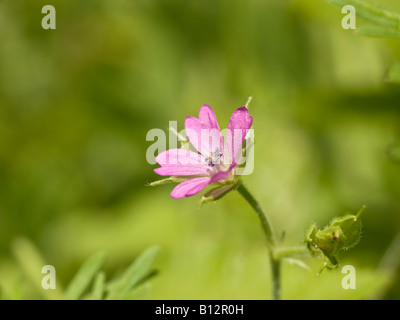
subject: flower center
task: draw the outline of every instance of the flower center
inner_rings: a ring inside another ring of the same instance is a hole
[[[205,162],[209,165],[207,166],[213,167],[216,165],[214,164],[219,164],[222,156],[224,155],[221,153],[219,148],[216,148],[215,151],[210,153],[210,156],[205,158]]]

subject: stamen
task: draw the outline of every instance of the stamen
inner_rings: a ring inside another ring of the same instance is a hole
[[[223,155],[217,147],[215,151],[210,153],[210,156],[205,159],[205,162],[211,167],[213,167],[220,162],[220,160]]]

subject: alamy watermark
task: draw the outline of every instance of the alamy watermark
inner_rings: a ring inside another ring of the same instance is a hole
[[[250,129],[243,133],[243,129],[222,129],[224,130],[203,128],[198,130],[190,129],[184,129],[178,132],[177,127],[177,121],[169,121],[169,125],[168,136],[164,130],[157,128],[152,129],[147,132],[146,140],[155,142],[149,146],[146,152],[146,161],[152,165],[157,164],[156,155],[168,150],[172,150],[179,148],[188,150],[188,152],[176,152],[175,156],[170,156],[167,160],[167,165],[189,165],[193,164],[193,153],[198,154],[202,161],[212,167],[220,165],[229,167],[234,158],[236,163],[236,175],[248,175],[252,173],[254,169],[254,130]],[[236,150],[234,146],[240,145],[243,140],[242,148],[234,156],[231,150]],[[170,155],[174,152],[170,151]]]
[[[347,5],[342,8],[342,13],[347,15],[342,19],[342,28],[346,30],[349,29],[356,29],[356,10],[354,6],[350,5]]]
[[[42,20],[41,24],[43,29],[47,30],[48,29],[56,29],[56,11],[54,6],[50,5],[44,5],[41,12],[44,14],[46,14],[42,19]]]
[[[46,274],[42,279],[41,286],[42,284],[42,288],[46,290],[51,289],[56,289],[56,271],[54,266],[50,265],[44,265],[41,271],[42,274]]]
[[[346,274],[347,275],[343,277],[342,282],[342,288],[346,290],[351,289],[356,289],[356,271],[354,266],[350,265],[345,265],[347,266],[343,266],[341,273],[344,274]]]

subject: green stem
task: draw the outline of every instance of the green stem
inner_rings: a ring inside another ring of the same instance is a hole
[[[267,216],[259,204],[243,184],[244,183],[240,182],[238,184],[237,190],[250,205],[256,213],[260,221],[267,241],[267,245],[270,251],[270,255],[272,278],[272,296],[274,300],[280,299],[280,258],[275,256],[275,251],[276,241],[274,233],[271,225]]]
[[[272,281],[272,289],[273,287],[272,294],[272,299],[275,300],[280,300],[281,284],[281,280],[280,274],[281,276],[280,267],[281,263],[280,259],[275,259],[275,258],[271,256],[271,261]]]
[[[261,223],[267,242],[267,244],[271,252],[273,252],[276,242],[274,233],[271,225],[268,218],[257,201],[256,200],[247,189],[242,182],[239,182],[238,185],[237,190],[251,206],[253,208],[257,215]]]
[[[275,251],[275,257],[279,259],[285,258],[286,257],[301,256],[308,255],[309,253],[309,251],[306,246],[299,246],[297,247],[291,247],[277,248]]]

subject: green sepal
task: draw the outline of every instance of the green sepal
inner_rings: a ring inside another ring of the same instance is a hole
[[[202,177],[199,175],[194,175],[192,176],[171,176],[167,178],[155,181],[147,184],[147,186],[153,187],[156,186],[172,183],[178,183],[183,182],[190,179],[198,177]]]
[[[231,184],[219,186],[210,190],[203,195],[199,201],[200,206],[201,206],[206,203],[215,201],[221,198],[236,187],[236,183],[229,183]]]
[[[357,245],[361,237],[362,231],[362,226],[361,221],[359,217],[366,207],[364,205],[359,211],[357,215],[347,215],[343,217],[335,218],[331,223],[332,227],[339,227],[342,231],[344,236],[341,240],[339,250],[347,250]]]
[[[168,184],[174,182],[171,178],[170,176],[169,178],[167,178],[155,181],[152,182],[147,184],[147,186],[153,187],[161,185]]]

